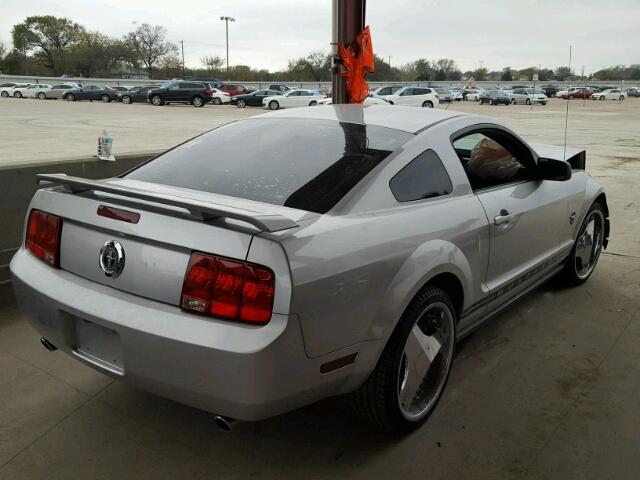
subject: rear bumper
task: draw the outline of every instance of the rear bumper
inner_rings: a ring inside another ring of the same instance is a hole
[[[320,364],[358,350],[355,346],[328,356],[310,359],[306,356],[299,322],[296,316],[275,314],[267,326],[255,327],[188,314],[173,306],[134,296],[107,286],[98,284],[61,270],[53,269],[36,259],[27,251],[20,249],[11,261],[11,273],[19,306],[39,332],[59,349],[92,367],[141,388],[185,404],[241,420],[256,420],[272,416],[354,388],[352,372],[357,369],[355,365],[345,367],[328,374],[320,375]],[[81,327],[89,322],[116,332],[118,353],[121,359],[121,371],[106,368],[82,354],[78,349],[79,322]]]

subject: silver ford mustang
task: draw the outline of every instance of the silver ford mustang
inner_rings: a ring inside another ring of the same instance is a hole
[[[402,431],[414,430],[427,419],[441,396],[451,370],[456,342],[497,312],[554,275],[561,274],[569,284],[579,285],[590,277],[609,236],[608,206],[603,189],[585,170],[584,150],[529,144],[494,119],[455,112],[404,107],[347,105],[314,107],[273,112],[221,126],[176,147],[117,178],[97,181],[56,174],[40,175],[39,181],[49,187],[36,192],[27,214],[23,245],[10,263],[17,299],[50,350],[57,348],[92,367],[141,388],[217,414],[225,426],[229,419],[257,420],[284,412],[329,396],[348,393],[366,418],[386,428]]]

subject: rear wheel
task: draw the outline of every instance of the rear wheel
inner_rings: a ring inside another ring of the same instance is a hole
[[[604,208],[596,201],[589,210],[582,224],[573,247],[570,255],[566,263],[562,274],[566,281],[571,285],[579,285],[585,282],[592,274],[596,266],[603,248],[605,229],[605,218],[606,214]]]
[[[421,426],[433,411],[443,392],[451,369],[455,345],[455,330],[456,318],[455,309],[447,293],[436,287],[426,287],[416,295],[401,318],[379,359],[377,366],[363,386],[352,394],[353,403],[359,413],[367,420],[385,428],[402,432],[408,432]]]
[[[315,106],[317,105],[317,101],[313,100],[315,101],[311,101],[309,104],[309,106]]]
[[[22,96],[21,92],[17,91],[15,92],[14,93],[14,98],[22,98]]]
[[[104,93],[101,97],[101,101],[104,103],[108,103],[111,102],[111,97],[109,95],[105,94]]]
[[[245,108],[246,106],[246,101],[243,99],[238,99],[237,102],[237,107],[240,108]]]
[[[624,96],[622,94],[619,98],[620,101],[623,101],[624,100]]]
[[[214,97],[212,101],[214,105],[221,105],[222,103],[221,99],[217,97]]]
[[[425,101],[422,103],[422,107],[429,108],[433,108],[433,102],[431,101]]]
[[[130,96],[126,95],[122,97],[122,103],[125,104],[131,104],[132,102],[132,100]]]
[[[531,100],[528,98],[527,98],[525,103],[527,104],[525,105],[531,105]]]
[[[46,98],[46,94],[43,92],[39,92],[37,96],[37,98],[41,100],[45,100]]]
[[[160,95],[153,95],[151,98],[151,103],[155,106],[159,106],[163,105],[163,101]]]
[[[192,105],[195,107],[203,107],[205,103],[203,98],[200,96],[195,96],[192,100]]]
[[[279,104],[278,102],[274,100],[269,102],[268,106],[270,110],[275,110],[279,109]]]
[[[516,100],[515,99],[511,99],[511,102],[510,103],[514,105],[516,104]]]
[[[9,93],[6,91],[2,91],[0,94],[0,96],[5,98],[9,97]]]
[[[603,101],[605,100],[605,96],[603,95],[599,97],[599,100]]]
[[[66,95],[65,95],[64,99],[68,101],[75,101],[75,97],[74,94],[68,94]]]

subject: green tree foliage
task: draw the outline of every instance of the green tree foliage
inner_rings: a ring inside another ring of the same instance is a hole
[[[486,79],[488,72],[487,68],[482,67],[484,68],[479,68],[474,70],[472,73],[472,77],[477,81],[482,81]]]
[[[290,60],[288,64],[287,70],[291,76],[290,79],[298,81],[327,81],[331,79],[331,56],[323,51],[314,51],[306,56],[294,60]]]
[[[570,67],[566,66],[560,66],[555,69],[554,73],[555,79],[559,81],[563,81],[567,79],[571,74],[571,70]]]
[[[513,77],[511,67],[507,67],[503,68],[502,73],[500,79],[502,81],[513,81]]]

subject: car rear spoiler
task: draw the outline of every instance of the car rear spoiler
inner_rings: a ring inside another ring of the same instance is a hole
[[[193,215],[204,220],[222,217],[239,220],[250,224],[264,232],[273,232],[298,227],[299,225],[292,219],[280,214],[266,211],[256,211],[246,208],[239,208],[227,205],[185,197],[152,191],[121,185],[99,180],[92,180],[60,174],[37,174],[37,184],[63,185],[70,193],[76,193],[88,191],[98,191],[146,201],[169,206],[183,208],[189,211]]]
[[[540,158],[547,158],[557,160],[567,161],[571,166],[573,170],[577,169],[584,170],[586,165],[586,150],[573,147],[567,147],[545,144],[530,144],[530,145]]]

